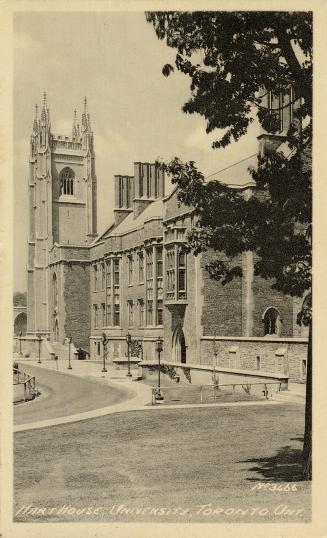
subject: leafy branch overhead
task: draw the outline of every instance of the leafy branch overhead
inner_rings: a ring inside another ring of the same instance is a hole
[[[176,69],[189,76],[191,80],[191,98],[183,105],[183,111],[191,114],[198,113],[206,119],[206,132],[210,133],[216,129],[224,129],[224,134],[212,144],[214,148],[225,147],[233,140],[237,140],[246,133],[248,127],[254,118],[254,110],[260,108],[260,93],[263,89],[277,91],[289,90],[293,86],[296,97],[303,97],[302,117],[311,116],[312,100],[312,12],[164,12],[146,12],[147,21],[153,24],[157,37],[165,41],[168,46],[176,49],[175,65],[166,64],[163,68],[163,75],[168,76]],[[261,121],[265,115],[265,110],[260,109]]]
[[[194,162],[182,163],[177,157],[166,166],[173,183],[179,186],[178,197],[187,206],[192,207],[195,215],[194,226],[189,236],[189,250],[197,254],[210,248],[220,253],[219,259],[208,264],[207,269],[212,277],[226,283],[242,273],[237,258],[246,251],[255,252],[255,273],[265,278],[273,279],[273,287],[285,293],[301,296],[311,287],[311,115],[312,93],[312,12],[146,12],[146,18],[153,25],[158,39],[165,39],[168,46],[177,49],[174,66],[168,64],[163,67],[163,74],[168,77],[176,68],[191,78],[191,97],[183,106],[183,112],[201,114],[207,121],[206,132],[223,129],[223,136],[212,144],[214,148],[224,147],[245,134],[250,123],[257,117],[267,131],[276,132],[276,115],[263,106],[262,96],[270,90],[274,93],[293,91],[292,95],[297,103],[294,121],[286,134],[290,156],[272,152],[258,158],[258,167],[249,171],[257,186],[254,195],[249,197],[216,181],[206,182]]]
[[[146,18],[154,27],[157,37],[176,50],[175,63],[164,65],[163,74],[168,77],[176,69],[190,77],[190,97],[181,110],[190,114],[196,113],[205,118],[207,134],[219,129],[213,148],[224,148],[244,135],[256,116],[267,133],[281,132],[280,117],[286,107],[293,106],[294,113],[284,140],[284,151],[266,151],[259,154],[257,167],[249,170],[255,185],[250,192],[233,190],[214,180],[207,182],[193,162],[183,163],[177,157],[165,166],[177,186],[179,200],[193,209],[194,225],[189,235],[189,248],[195,255],[209,249],[217,253],[216,258],[206,266],[211,277],[224,283],[241,276],[241,258],[244,253],[253,253],[255,274],[271,281],[272,287],[284,293],[305,298],[297,322],[309,326],[305,427],[303,454],[303,479],[312,480],[312,439],[311,430],[312,386],[311,287],[312,194],[311,189],[312,96],[312,12],[211,12],[162,12],[146,12]],[[264,102],[265,93],[268,98],[279,95],[277,106]],[[286,93],[289,97],[284,105],[283,97]]]

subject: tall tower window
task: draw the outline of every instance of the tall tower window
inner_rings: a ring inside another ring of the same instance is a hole
[[[74,173],[71,168],[67,167],[61,171],[60,176],[60,193],[63,195],[73,195],[74,193]]]
[[[54,308],[56,308],[58,304],[58,289],[56,273],[54,273],[53,276],[53,298]]]

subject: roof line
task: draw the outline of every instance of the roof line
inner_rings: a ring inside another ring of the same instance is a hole
[[[207,179],[213,176],[214,175],[226,170],[227,170],[257,155],[258,155],[258,152],[255,153],[242,159],[235,163],[217,171],[205,177],[204,179]]]

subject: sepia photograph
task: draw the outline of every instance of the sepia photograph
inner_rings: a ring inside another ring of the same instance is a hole
[[[315,19],[309,1],[303,10],[263,10],[230,10],[219,0],[214,10],[202,10],[199,2],[190,11],[168,11],[159,1],[157,10],[102,10],[90,5],[88,10],[18,10],[13,13],[13,353],[9,363],[13,373],[13,523],[183,523],[250,523],[307,524],[312,522],[312,330],[312,231],[313,35]]]

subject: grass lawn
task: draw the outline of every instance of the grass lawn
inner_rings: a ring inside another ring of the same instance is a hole
[[[15,521],[129,521],[184,522],[188,521],[223,522],[290,521],[302,522],[310,520],[310,486],[300,481],[302,439],[304,428],[304,407],[296,404],[264,405],[209,408],[166,409],[115,414],[75,423],[15,434]],[[35,509],[25,513],[21,508],[32,504]]]

